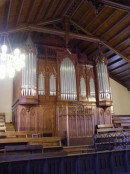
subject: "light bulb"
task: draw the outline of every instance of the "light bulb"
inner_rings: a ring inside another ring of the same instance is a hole
[[[20,51],[17,47],[14,51],[14,55],[17,56],[19,56],[20,52]]]
[[[7,47],[4,43],[1,47],[1,49],[2,53],[6,53],[7,51]]]

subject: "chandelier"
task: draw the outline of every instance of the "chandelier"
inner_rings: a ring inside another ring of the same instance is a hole
[[[13,78],[15,76],[15,72],[18,71],[20,71],[25,65],[25,55],[17,48],[13,50],[10,43],[8,35],[8,33],[2,33],[0,36],[0,79],[4,79],[7,75],[9,78]]]

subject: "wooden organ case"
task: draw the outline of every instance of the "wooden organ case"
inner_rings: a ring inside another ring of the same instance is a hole
[[[13,121],[15,125],[16,130],[19,131],[27,130],[28,131],[45,131],[52,132],[53,135],[58,135],[62,137],[67,136],[68,138],[72,137],[85,136],[92,136],[94,132],[96,124],[111,124],[111,97],[102,98],[100,103],[98,95],[102,96],[101,95],[102,89],[99,91],[101,80],[101,74],[105,71],[97,73],[97,70],[95,71],[93,65],[87,64],[85,59],[82,55],[82,63],[80,59],[80,63],[77,54],[69,54],[65,49],[49,47],[42,46],[43,54],[36,57],[36,61],[30,59],[34,58],[33,51],[30,52],[28,58],[24,72],[18,73],[14,80],[13,91]],[[103,74],[103,80],[106,78]],[[93,73],[96,72],[97,76]],[[104,92],[106,90],[103,88]]]

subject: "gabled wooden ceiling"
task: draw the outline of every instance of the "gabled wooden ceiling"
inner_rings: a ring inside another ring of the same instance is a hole
[[[2,0],[0,3],[0,33],[4,32],[8,32],[11,42],[14,46],[18,45],[22,43],[26,40],[29,31],[35,44],[44,44],[64,47],[68,46],[68,48],[72,51],[80,53],[85,54],[90,61],[96,53],[98,48],[99,43],[102,45],[101,48],[103,52],[106,56],[108,60],[108,69],[111,77],[123,85],[130,91],[130,2],[127,0],[115,0],[114,2],[109,0],[43,0]]]

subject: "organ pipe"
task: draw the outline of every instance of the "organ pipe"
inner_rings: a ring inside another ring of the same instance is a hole
[[[90,82],[90,97],[95,98],[95,88],[94,79],[91,78],[89,84]]]
[[[98,85],[99,89],[99,100],[109,100],[111,99],[110,88],[109,81],[109,77],[107,67],[107,59],[106,59],[100,49],[99,52],[99,53],[96,60],[97,62],[97,66],[96,64],[97,70]]]
[[[77,98],[76,85],[76,81],[75,68],[72,61],[68,58],[67,58],[63,59],[63,60],[60,67],[60,71],[61,77],[60,75],[61,85],[61,99],[64,100],[76,100]]]
[[[22,86],[21,84],[22,92],[22,96],[35,96],[36,94],[36,66],[37,66],[36,63],[36,49],[30,37],[28,37],[27,41],[26,41],[24,50],[25,52],[25,67],[26,68],[22,69]]]
[[[50,77],[50,94],[51,96],[55,96],[56,94],[56,79],[54,75],[52,74]]]
[[[82,77],[81,76],[80,82],[81,94],[82,97],[86,97],[86,88],[85,79]]]
[[[38,77],[38,95],[45,95],[45,78],[43,74],[44,73],[40,73]]]

